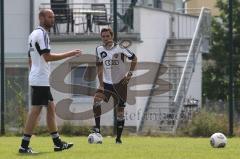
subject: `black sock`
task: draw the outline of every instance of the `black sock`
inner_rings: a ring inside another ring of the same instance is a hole
[[[26,134],[24,134],[22,139],[21,146],[23,148],[28,148],[30,141],[32,135]]]
[[[100,131],[100,116],[96,117],[95,116],[95,120],[96,128],[98,128]]]
[[[117,139],[120,139],[122,134],[123,129],[125,121],[125,119],[117,119]]]
[[[101,103],[99,102],[95,102],[93,106],[93,111],[95,119],[95,127],[99,129],[100,132],[100,125],[101,111]]]
[[[50,133],[52,137],[54,145],[59,146],[63,145],[62,144],[62,142],[58,133],[59,132],[54,132]]]

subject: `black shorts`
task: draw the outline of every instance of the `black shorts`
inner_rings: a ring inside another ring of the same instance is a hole
[[[127,98],[127,84],[122,84],[122,81],[120,81],[120,82],[116,84],[112,84],[104,83],[104,93],[106,98],[105,99],[105,103],[106,101],[107,103],[112,95],[114,99],[114,103],[118,105],[117,106],[121,107],[125,107],[127,105],[125,105]]]
[[[53,100],[53,98],[51,93],[50,88],[49,86],[31,86],[32,100],[31,98],[32,102],[32,105],[42,106],[43,105],[47,106],[51,100],[52,102]]]

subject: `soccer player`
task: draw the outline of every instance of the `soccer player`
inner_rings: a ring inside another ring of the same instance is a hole
[[[71,148],[74,145],[71,143],[67,143],[61,140],[57,129],[57,125],[55,119],[55,107],[50,89],[49,80],[50,71],[49,64],[50,61],[55,61],[74,56],[79,56],[82,52],[79,50],[73,50],[68,52],[62,53],[50,53],[50,49],[48,32],[54,24],[54,14],[52,10],[48,9],[44,9],[39,12],[39,19],[40,25],[30,34],[29,39],[29,53],[28,51],[29,59],[30,72],[29,77],[29,84],[31,87],[32,94],[31,98],[32,102],[32,106],[27,118],[24,130],[24,134],[22,140],[21,145],[19,149],[19,153],[35,153],[29,146],[30,140],[35,126],[37,122],[38,118],[43,106],[45,106],[47,111],[46,119],[49,132],[51,134],[54,145],[54,151],[60,151]]]
[[[99,82],[100,85],[95,95],[94,100],[93,109],[95,120],[95,127],[93,128],[93,132],[100,133],[100,126],[101,104],[102,100],[108,102],[109,98],[113,96],[116,106],[117,124],[117,131],[116,144],[121,144],[122,143],[121,139],[121,135],[123,130],[125,120],[124,115],[124,110],[127,97],[127,85],[132,76],[132,72],[134,71],[137,61],[137,56],[129,50],[113,42],[113,32],[111,28],[103,28],[100,33],[103,45],[96,47],[97,66],[97,70]],[[131,61],[130,71],[126,71],[126,65],[125,61],[126,57]]]

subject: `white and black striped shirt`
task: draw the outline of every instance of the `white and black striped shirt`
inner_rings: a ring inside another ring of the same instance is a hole
[[[49,86],[49,82],[50,70],[49,62],[46,62],[42,55],[45,53],[50,53],[50,47],[49,43],[50,43],[48,34],[46,30],[40,26],[39,26],[29,35],[28,46],[29,44],[29,49],[28,54],[31,59],[32,63],[30,72],[29,77],[29,85],[32,86]]]
[[[127,72],[126,68],[125,57],[128,57],[128,59],[132,60],[134,57],[136,55],[129,50],[125,48],[121,47],[117,44],[113,44],[115,45],[110,49],[107,49],[103,46],[98,46],[96,49],[97,64],[102,63],[103,65],[103,82],[106,83],[110,84],[114,84],[118,83],[123,79]]]

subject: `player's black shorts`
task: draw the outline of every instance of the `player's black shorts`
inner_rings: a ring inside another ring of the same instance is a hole
[[[119,107],[123,107],[127,106],[125,105],[127,98],[127,84],[122,84],[122,79],[120,82],[116,84],[112,84],[104,83],[104,93],[106,98],[105,99],[105,103],[106,101],[107,103],[112,95],[114,99],[114,103],[116,103]]]
[[[39,106],[45,105],[43,106],[47,106],[51,100],[52,102],[53,100],[53,98],[51,93],[50,88],[49,86],[31,86],[32,100],[32,105],[36,106],[40,105]]]

